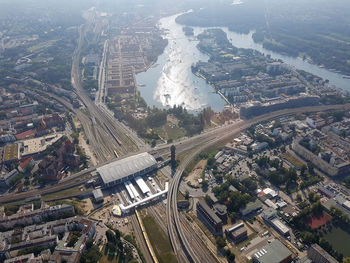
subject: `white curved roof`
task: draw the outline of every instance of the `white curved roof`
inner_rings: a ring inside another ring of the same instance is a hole
[[[111,182],[119,180],[123,178],[144,170],[156,164],[157,163],[154,157],[148,153],[143,153],[125,158],[108,164],[101,167],[97,168],[97,171],[100,175],[102,179],[104,184],[107,184]]]

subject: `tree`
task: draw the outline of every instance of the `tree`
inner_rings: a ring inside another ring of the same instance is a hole
[[[207,191],[208,187],[208,183],[205,179],[204,181],[203,179],[202,184],[203,191]]]
[[[153,149],[156,145],[156,140],[152,140],[151,145],[151,146]]]
[[[214,202],[213,201],[209,195],[205,195],[204,199],[209,206],[212,206]]]
[[[349,257],[345,257],[344,259],[343,257],[343,263],[350,263],[350,258]]]
[[[316,242],[317,240],[317,238],[313,233],[309,232],[303,232],[302,234],[303,242],[304,240],[305,244],[309,244],[308,245]]]
[[[83,253],[80,259],[80,263],[97,263],[100,259],[102,255],[99,250],[99,247],[95,245],[92,245],[89,249],[88,246],[88,241],[86,245],[87,246],[85,251]]]
[[[302,196],[298,193],[296,196],[297,201],[300,202],[302,201]]]
[[[226,246],[226,241],[223,237],[219,236],[216,238],[216,244],[219,249],[220,249]]]

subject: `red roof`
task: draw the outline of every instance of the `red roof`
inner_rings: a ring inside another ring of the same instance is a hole
[[[22,169],[26,167],[33,159],[33,157],[29,156],[31,157],[24,158],[19,161],[19,167],[23,168]]]
[[[30,137],[34,137],[35,133],[35,131],[33,130],[30,130],[23,132],[16,135],[14,136],[19,140],[25,139]]]

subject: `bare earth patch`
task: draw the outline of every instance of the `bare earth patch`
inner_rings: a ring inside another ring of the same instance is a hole
[[[204,170],[207,164],[207,160],[200,160],[196,165],[190,174],[185,178],[185,182],[188,183],[188,182],[192,185],[196,187],[199,186],[198,179],[200,179],[202,176]]]

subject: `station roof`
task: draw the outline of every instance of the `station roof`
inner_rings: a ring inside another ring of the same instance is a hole
[[[98,173],[99,173],[104,184],[107,184],[111,182],[117,181],[134,174],[142,171],[156,164],[157,163],[154,157],[148,153],[142,153],[136,155],[125,158],[108,164],[101,167],[97,168]]]

